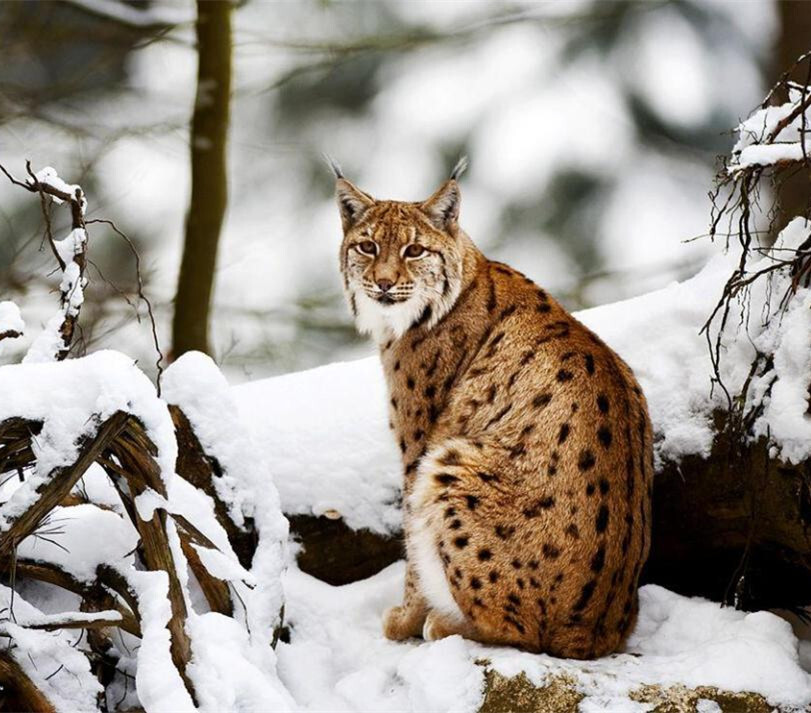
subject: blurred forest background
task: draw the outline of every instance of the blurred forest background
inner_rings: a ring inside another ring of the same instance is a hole
[[[713,248],[707,240],[684,241],[706,234],[716,156],[730,151],[732,129],[760,100],[768,86],[801,54],[811,33],[811,2],[675,0],[668,2],[422,2],[409,0],[198,3],[212,17],[206,38],[195,31],[198,8],[192,1],[32,0],[0,3],[0,163],[24,178],[26,158],[36,170],[52,164],[66,181],[82,184],[89,200],[88,218],[110,218],[136,245],[164,351],[181,351],[201,335],[178,334],[205,311],[208,261],[216,248],[196,231],[225,209],[211,297],[210,334],[202,336],[212,354],[234,380],[254,378],[368,353],[372,347],[356,337],[341,295],[337,263],[340,227],[323,151],[337,158],[349,178],[377,197],[416,200],[429,196],[461,153],[470,155],[471,167],[463,180],[462,225],[489,256],[512,263],[576,309],[639,294],[693,274]],[[155,356],[144,304],[138,302],[134,260],[127,244],[107,224],[89,224],[91,268],[78,350],[114,347],[133,355],[148,372]],[[17,361],[57,303],[53,258],[43,243],[39,202],[5,182],[0,184],[0,297],[24,303],[28,333],[3,358]],[[188,266],[180,324],[171,331],[185,240]],[[198,38],[205,71],[220,80],[198,82]],[[227,162],[218,167],[216,157],[227,125]],[[68,216],[54,212],[55,226],[64,233]],[[198,161],[193,187],[189,148]]]

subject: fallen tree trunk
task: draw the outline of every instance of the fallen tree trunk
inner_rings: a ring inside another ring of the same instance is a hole
[[[659,584],[678,593],[704,597],[749,610],[802,607],[811,602],[811,461],[794,466],[769,456],[763,440],[741,447],[724,413],[716,414],[716,439],[710,457],[686,456],[680,463],[666,462],[655,475],[653,506],[653,537],[650,555],[642,582]],[[343,521],[314,516],[290,515],[291,532],[302,545],[297,564],[304,571],[335,586],[364,579],[403,557],[402,535],[387,536],[364,530],[352,530]]]

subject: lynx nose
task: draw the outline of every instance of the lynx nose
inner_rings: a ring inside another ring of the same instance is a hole
[[[385,293],[385,292],[389,291],[394,284],[393,280],[383,279],[377,280],[377,284],[381,291]]]

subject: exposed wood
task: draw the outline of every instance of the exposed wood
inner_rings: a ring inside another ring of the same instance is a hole
[[[117,627],[121,625],[122,619],[120,615],[112,616],[113,612],[104,612],[110,616],[90,619],[79,616],[67,614],[58,619],[19,624],[24,628],[36,630],[51,631],[55,631],[63,629],[97,629],[113,627]]]
[[[185,672],[191,657],[190,640],[185,630],[187,610],[172,551],[168,539],[166,523],[167,515],[164,509],[156,509],[149,521],[143,520],[135,511],[134,500],[149,488],[166,498],[166,491],[156,459],[157,450],[138,420],[130,416],[126,427],[109,446],[108,451],[120,464],[127,480],[127,489],[116,487],[139,532],[144,563],[150,571],[165,571],[168,577],[170,606],[172,614],[167,626],[171,637],[170,648],[173,662],[178,670],[190,695],[195,698],[194,687]]]
[[[80,446],[77,459],[72,465],[62,468],[58,468],[49,474],[45,482],[36,489],[37,499],[20,515],[13,520],[9,528],[0,535],[0,558],[9,555],[23,539],[32,533],[40,522],[68,495],[75,484],[106,447],[121,433],[129,417],[124,412],[117,412],[98,427],[96,436],[85,438]]]
[[[197,580],[211,610],[227,616],[233,616],[233,605],[228,584],[223,581],[212,576],[205,567],[187,533],[181,533],[181,546],[194,576]]]
[[[33,579],[55,585],[82,597],[83,605],[88,605],[88,611],[95,611],[114,608],[121,616],[121,620],[115,625],[135,636],[140,637],[141,631],[137,613],[137,600],[133,601],[132,594],[124,598],[130,606],[125,605],[113,598],[105,588],[109,586],[112,580],[101,575],[96,584],[89,585],[79,581],[56,565],[19,558],[5,557],[0,559],[0,572],[8,578],[12,578],[12,565],[14,568],[13,577]]]
[[[731,435],[724,414],[718,413],[715,420],[716,438],[710,457],[687,456],[679,465],[668,463],[657,473],[654,487],[653,538],[649,561],[643,576],[644,581],[657,583],[683,594],[698,595],[752,609],[802,606],[811,601],[811,461],[795,466],[770,457],[763,440],[743,446]]]
[[[41,432],[42,423],[20,418],[11,418],[0,423],[0,473],[22,469],[31,465],[35,459],[31,446],[33,438]]]
[[[389,537],[366,530],[351,530],[344,521],[305,515],[289,515],[291,535],[303,545],[297,559],[300,569],[332,585],[341,585],[367,578],[392,563],[404,557],[403,543],[400,537]]]
[[[201,490],[213,500],[217,519],[226,532],[232,547],[243,567],[250,568],[257,543],[257,535],[252,522],[248,520],[245,527],[241,528],[232,520],[226,504],[220,499],[215,486],[215,479],[222,476],[222,468],[217,460],[206,454],[185,414],[176,405],[170,405],[169,409],[175,426],[175,433],[178,446],[178,456],[176,464],[176,470],[178,474],[197,488]]]
[[[0,697],[0,711],[28,711],[32,713],[55,713],[55,708],[47,698],[37,687],[14,659],[8,651],[3,651],[0,655]]]

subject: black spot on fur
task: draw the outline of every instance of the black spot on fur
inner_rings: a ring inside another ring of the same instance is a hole
[[[605,559],[605,548],[601,546],[597,551],[593,557],[591,561],[590,567],[593,572],[598,573],[603,570]]]
[[[535,408],[541,408],[547,406],[550,402],[552,398],[552,395],[548,393],[541,393],[533,398],[532,405]]]
[[[543,302],[539,304],[538,304],[536,308],[536,310],[540,313],[547,313],[551,311],[551,307],[547,302]]]
[[[422,430],[418,429],[418,430],[414,431],[413,436],[414,440],[418,441],[422,439],[424,435],[424,433]]]
[[[401,438],[399,445],[400,449],[402,453],[405,453],[406,449],[406,444],[404,440],[404,439]]]
[[[504,319],[512,315],[517,309],[516,305],[510,305],[501,311],[500,316],[501,319]]]
[[[519,589],[523,590],[525,587],[525,583],[523,579],[521,578],[517,578],[516,580],[517,586],[518,584]]]
[[[447,507],[444,513],[444,518],[450,518],[456,515],[456,509],[453,507]]]
[[[488,578],[491,583],[493,583],[497,582],[499,578],[499,573],[495,570],[491,570],[488,575]]]
[[[516,558],[512,560],[511,564],[513,568],[517,569],[521,569],[523,565],[522,565],[521,561]]]
[[[487,397],[487,401],[490,405],[494,402],[497,392],[497,386],[493,383],[489,388]]]
[[[434,423],[438,420],[439,414],[439,408],[434,404],[430,404],[428,408],[428,417],[430,422]]]
[[[595,520],[595,529],[597,533],[603,533],[607,528],[609,517],[609,511],[607,505],[603,504],[600,508],[597,516]]]
[[[598,429],[597,436],[601,444],[605,449],[609,448],[612,442],[612,434],[610,428],[603,426]]]
[[[565,530],[565,534],[566,534],[573,539],[579,539],[579,529],[575,523],[570,523]]]
[[[466,536],[457,536],[453,541],[454,545],[459,549],[464,549],[467,545],[470,539]]]
[[[498,476],[488,473],[484,472],[478,472],[477,475],[483,482],[487,483],[495,481],[495,482],[499,481]]]
[[[451,474],[446,473],[442,473],[435,476],[435,480],[440,483],[444,485],[448,485],[458,481],[458,477]]]
[[[510,593],[507,598],[510,602],[517,606],[520,606],[521,602],[521,601],[520,597],[516,594],[514,593]]]
[[[448,450],[442,457],[439,462],[445,466],[456,466],[460,464],[460,457],[458,452],[454,450]]]
[[[600,412],[604,414],[609,412],[609,402],[607,397],[603,394],[599,394],[597,398],[597,405]]]
[[[466,502],[468,509],[473,510],[476,508],[479,503],[479,497],[472,495],[466,495]]]
[[[565,423],[561,425],[558,437],[558,444],[563,444],[566,440],[570,432],[570,427],[568,423]]]
[[[573,612],[582,611],[587,605],[593,595],[596,585],[596,580],[589,580],[582,588],[579,598],[573,607]]]
[[[601,478],[599,482],[599,487],[601,495],[607,494],[610,488],[609,482],[605,478]]]
[[[397,408],[397,402],[396,398],[392,397],[390,401],[392,407],[396,410]]]
[[[588,375],[593,375],[595,371],[595,366],[593,354],[587,353],[585,355],[585,364]]]
[[[424,395],[428,398],[430,399],[434,397],[436,392],[436,387],[432,384],[426,387],[424,391]]]
[[[413,378],[414,377],[408,376],[407,379],[406,383],[407,387],[409,390],[413,390],[415,387],[415,382]]]
[[[394,365],[393,370],[395,371],[399,371],[401,366],[401,364],[399,360],[397,360]]]
[[[489,420],[485,426],[485,429],[493,425],[502,419],[512,408],[512,404],[508,404],[507,406],[503,408]]]
[[[489,561],[492,557],[492,552],[488,549],[482,549],[478,552],[477,556],[480,561]]]
[[[595,464],[596,460],[594,455],[592,451],[588,449],[584,449],[580,454],[578,462],[578,468],[582,471],[587,471],[593,468]]]
[[[481,589],[482,585],[481,580],[475,576],[470,578],[470,585],[472,589],[477,590]]]
[[[501,524],[495,526],[494,530],[496,535],[501,539],[506,540],[510,538],[514,534],[515,530],[515,526],[508,526]]]
[[[543,555],[549,559],[557,559],[560,554],[559,548],[555,546],[548,543],[545,543],[542,548]]]
[[[572,380],[574,376],[573,373],[565,369],[560,369],[557,373],[556,378],[558,382],[563,383],[567,382]]]
[[[454,519],[449,525],[450,528],[456,530],[461,528],[462,524],[461,520],[457,519]]]
[[[542,510],[547,510],[553,508],[555,504],[555,499],[551,496],[547,496],[536,501],[531,505],[523,509],[523,515],[527,518],[533,518],[538,516]]]
[[[589,483],[586,488],[586,494],[589,496],[593,495],[596,489],[594,484],[593,483]]]

